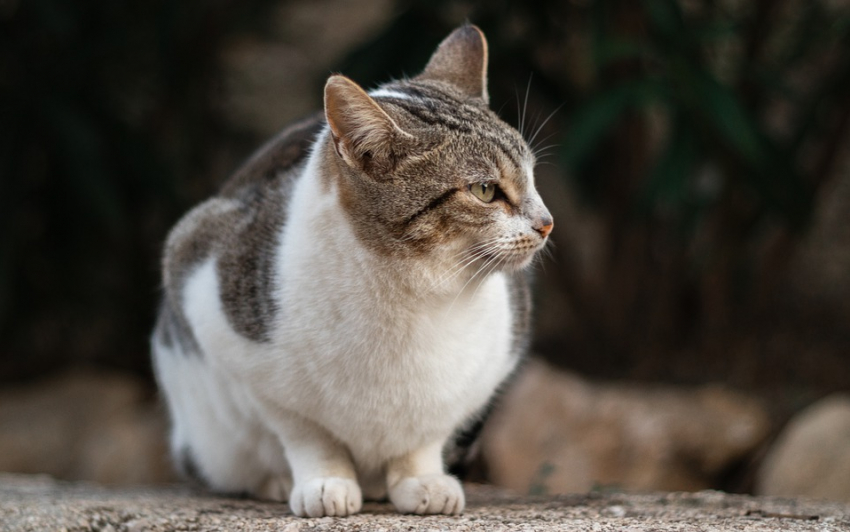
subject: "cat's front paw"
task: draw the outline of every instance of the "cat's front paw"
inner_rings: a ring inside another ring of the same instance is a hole
[[[463,511],[465,504],[465,498],[463,490],[458,480],[452,476],[442,474],[403,478],[389,489],[390,500],[401,513],[458,515]]]
[[[347,516],[359,512],[362,505],[362,496],[360,488],[355,480],[336,477],[323,477],[314,479],[302,484],[295,485],[289,498],[289,507],[295,515],[303,517]]]

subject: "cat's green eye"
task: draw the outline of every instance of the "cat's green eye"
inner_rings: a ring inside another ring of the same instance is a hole
[[[470,185],[470,189],[471,193],[484,203],[491,203],[495,198],[497,188],[496,184],[483,182]]]

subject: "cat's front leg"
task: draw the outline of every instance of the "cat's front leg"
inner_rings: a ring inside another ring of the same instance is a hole
[[[420,514],[441,514],[458,515],[464,510],[465,498],[461,484],[455,477],[445,474],[442,458],[443,442],[437,442],[391,460],[387,463],[387,483],[390,500],[400,512]]]
[[[293,485],[288,502],[291,510],[295,515],[305,517],[346,516],[359,512],[362,506],[362,493],[356,479],[356,473],[348,450],[322,427],[305,419],[299,418],[287,420],[285,429],[281,431],[281,437],[287,459],[292,472]]]

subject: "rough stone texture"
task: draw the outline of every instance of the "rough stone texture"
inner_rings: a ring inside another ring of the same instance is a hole
[[[468,510],[460,517],[397,515],[388,504],[367,503],[362,514],[346,518],[301,519],[292,516],[284,504],[206,496],[183,487],[106,489],[95,484],[58,482],[45,477],[31,477],[0,474],[0,529],[10,532],[30,532],[50,530],[73,532],[93,531],[106,532],[214,531],[235,530],[293,532],[359,530],[440,530],[485,531],[507,530],[640,531],[806,531],[835,532],[850,529],[850,505],[730,495],[717,492],[650,494],[596,493],[577,495],[522,498],[485,486],[467,485]]]
[[[612,384],[592,384],[572,374],[553,369],[540,362],[532,361],[509,391],[485,429],[482,448],[492,482],[525,493],[582,493],[600,485],[642,490],[697,490],[717,486],[718,477],[737,461],[741,460],[767,437],[770,427],[767,415],[760,405],[748,397],[717,387],[707,387],[687,389],[642,387]]]
[[[835,394],[816,403],[803,411],[791,420],[772,447],[759,472],[757,482],[758,493],[769,495],[803,496],[850,502],[850,394]]]
[[[7,387],[0,394],[0,471],[27,473],[47,473],[57,477],[99,481],[105,483],[155,483],[175,480],[167,455],[166,424],[161,411],[138,380],[120,375],[74,373],[24,386]]]

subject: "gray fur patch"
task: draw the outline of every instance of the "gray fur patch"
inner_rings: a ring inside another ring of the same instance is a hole
[[[224,185],[219,196],[196,207],[178,223],[169,236],[163,261],[165,299],[161,308],[156,334],[166,346],[179,342],[184,351],[200,354],[200,349],[183,312],[182,294],[186,280],[192,271],[211,256],[217,256],[217,269],[224,312],[234,329],[245,337],[258,342],[265,341],[278,310],[272,298],[274,280],[273,275],[277,237],[286,220],[286,198],[299,165],[304,161],[315,136],[323,125],[320,114],[284,130],[260,150]]]
[[[217,264],[217,269],[221,299],[225,313],[234,329],[245,337],[258,342],[267,341],[271,326],[278,313],[278,309],[273,297],[274,287],[274,267],[279,233],[285,221],[286,213],[286,192],[291,180],[273,186],[246,185],[241,191],[240,214],[236,229],[228,240],[229,245],[222,248]]]
[[[167,348],[172,348],[179,346],[182,352],[200,355],[202,352],[193,332],[182,312],[174,308],[173,304],[166,298],[163,298],[160,309],[154,334],[156,339]]]
[[[531,285],[531,274],[527,269],[510,275],[508,283],[513,321],[512,331],[513,335],[513,352],[515,356],[522,357],[527,351],[530,345],[532,330],[532,305],[530,283]]]
[[[240,217],[230,236],[222,247],[217,266],[222,301],[225,313],[235,330],[247,338],[259,342],[268,341],[272,325],[280,315],[274,297],[274,270],[279,235],[286,221],[288,196],[315,137],[324,125],[320,114],[286,129],[258,152],[256,156],[243,166],[223,188],[222,195],[238,201]]]
[[[175,467],[179,474],[182,478],[202,484],[206,483],[198,467],[192,451],[190,445],[184,445],[174,457]]]
[[[218,240],[237,220],[236,209],[237,205],[232,201],[212,199],[198,206],[182,219],[169,235],[163,260],[163,265],[165,296],[160,312],[159,323],[171,324],[167,330],[167,336],[180,341],[181,347],[187,346],[186,352],[201,355],[200,349],[183,310],[183,289],[187,278],[202,262],[212,255],[219,246]]]

